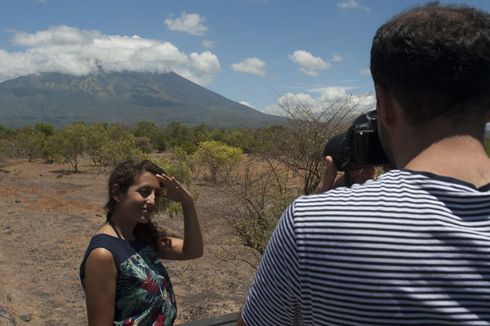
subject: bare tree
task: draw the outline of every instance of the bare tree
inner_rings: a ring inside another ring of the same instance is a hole
[[[223,178],[225,188],[233,199],[238,218],[232,221],[241,237],[244,241],[246,246],[250,247],[262,254],[273,230],[279,218],[287,206],[291,201],[298,194],[296,190],[288,187],[289,180],[291,173],[288,167],[281,162],[266,158],[262,158],[257,156],[248,156],[242,163],[240,168],[228,172],[227,176]]]
[[[320,179],[320,171],[322,159],[322,152],[327,140],[337,133],[342,132],[350,125],[350,121],[359,113],[360,106],[365,97],[340,98],[323,108],[317,108],[293,101],[288,102],[282,101],[281,107],[289,121],[287,128],[278,128],[260,136],[258,140],[260,144],[252,154],[248,155],[237,169],[227,170],[227,174],[220,177],[224,182],[224,187],[233,199],[233,205],[237,210],[237,218],[231,221],[235,226],[245,245],[254,249],[262,255],[267,243],[281,215],[294,198],[302,194],[308,194],[312,192]],[[298,175],[302,178],[302,185],[298,186]]]
[[[320,164],[323,159],[321,154],[326,143],[331,137],[340,132],[344,131],[361,107],[362,103],[370,94],[360,97],[345,97],[329,103],[324,107],[319,108],[304,104],[293,100],[280,102],[280,107],[284,112],[289,121],[288,136],[282,140],[282,144],[276,147],[279,151],[272,154],[279,160],[303,177],[304,182],[304,186],[303,190],[304,194],[309,194],[314,190],[320,179]]]

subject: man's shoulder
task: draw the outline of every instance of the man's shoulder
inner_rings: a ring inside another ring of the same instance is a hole
[[[361,184],[355,184],[350,187],[340,187],[332,189],[320,194],[302,196],[295,200],[295,204],[304,204],[309,203],[313,204],[327,200],[357,197],[365,195],[367,196],[375,194],[381,194],[387,192],[392,192],[393,190],[400,189],[402,184],[411,183],[414,176],[410,172],[399,170],[392,170],[381,175],[375,179],[369,180]]]

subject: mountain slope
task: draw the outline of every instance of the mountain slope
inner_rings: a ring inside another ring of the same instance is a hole
[[[282,118],[265,114],[235,102],[196,84],[174,73],[158,74],[148,73],[124,72],[122,73],[98,73],[80,77],[56,73],[47,73],[22,77],[0,83],[0,124],[12,127],[31,125],[41,121],[60,126],[73,122],[80,121],[89,123],[100,122],[133,124],[143,120],[151,120],[161,126],[173,121],[178,121],[188,125],[206,124],[213,127],[257,127],[285,122]]]

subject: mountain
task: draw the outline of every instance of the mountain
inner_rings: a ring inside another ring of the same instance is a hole
[[[0,125],[17,127],[34,124],[41,121],[58,126],[81,121],[88,123],[101,122],[134,124],[139,121],[149,120],[161,125],[176,121],[189,125],[206,124],[212,127],[260,127],[273,124],[285,123],[283,118],[263,113],[228,99],[188,80],[173,72],[163,74],[134,72],[108,73],[99,72],[85,76],[75,76],[58,73],[45,73],[21,77],[0,83]]]

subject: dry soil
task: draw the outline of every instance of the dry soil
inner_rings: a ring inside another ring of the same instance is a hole
[[[0,161],[0,325],[14,325],[8,318],[14,319],[17,325],[87,325],[84,294],[79,278],[79,266],[90,238],[105,220],[103,208],[106,198],[106,184],[109,173],[91,167],[87,164],[81,166],[81,173],[68,173],[69,166],[21,160]],[[178,304],[178,314],[176,324],[238,311],[248,290],[255,271],[249,263],[256,265],[259,258],[254,251],[244,246],[231,225],[235,211],[221,188],[203,184],[194,184],[198,192],[197,209],[203,229],[205,241],[205,252],[201,259],[190,261],[163,261],[173,282]],[[172,218],[160,213],[155,219],[170,231],[182,235],[182,218]]]

